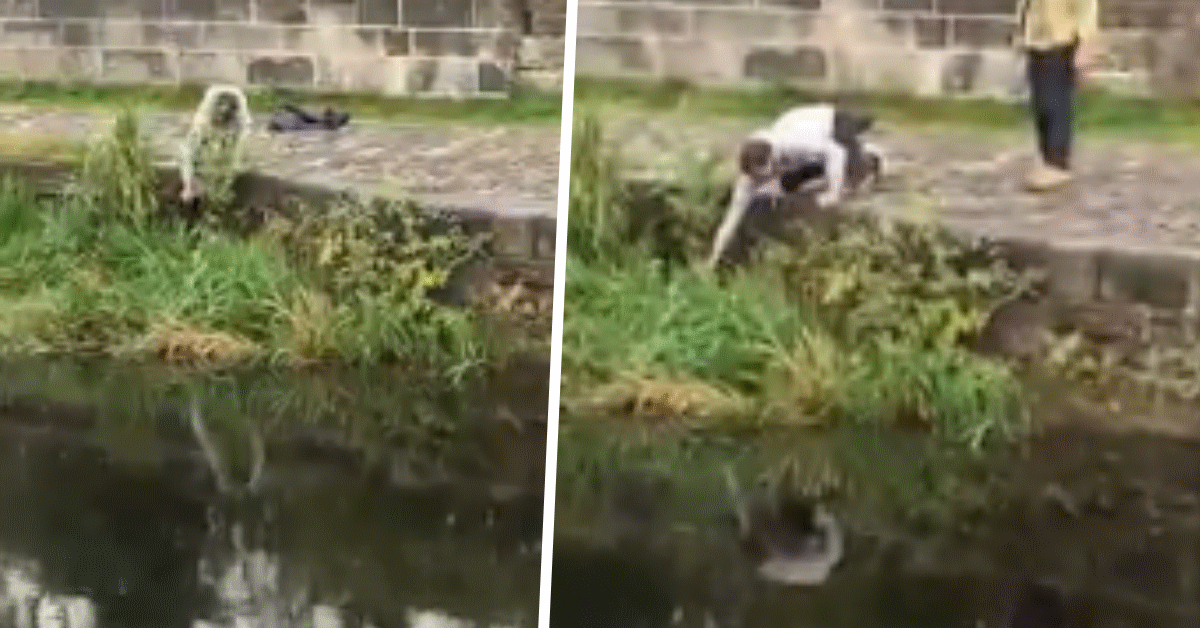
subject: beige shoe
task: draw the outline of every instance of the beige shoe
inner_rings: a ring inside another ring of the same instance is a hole
[[[1073,176],[1071,172],[1052,166],[1043,164],[1030,174],[1025,183],[1026,190],[1033,192],[1044,192],[1053,190],[1061,187],[1069,183],[1073,180]]]

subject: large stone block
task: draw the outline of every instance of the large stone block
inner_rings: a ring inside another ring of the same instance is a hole
[[[746,55],[743,62],[743,76],[748,79],[775,83],[780,82],[784,83],[798,81],[808,83],[825,81],[829,74],[829,61],[826,51],[817,46],[805,45],[799,45],[791,47],[754,47]]]
[[[645,33],[672,36],[678,36],[687,32],[689,24],[689,13],[681,8],[664,5],[647,5],[635,6],[614,8],[615,32],[623,34]]]
[[[1017,8],[1017,0],[936,0],[936,10],[941,13],[951,15],[989,15],[1008,16],[1015,15]]]
[[[634,74],[644,74],[653,70],[646,41],[642,39],[601,36],[580,37],[576,45],[576,65],[588,72],[592,72],[604,75],[611,74],[625,75]]]
[[[1022,58],[1014,51],[1006,49],[995,50],[957,51],[940,53],[941,64],[941,90],[943,95],[966,95],[987,96],[1004,99],[1020,97],[1024,92],[1026,83]]]
[[[60,22],[56,20],[40,19],[17,19],[0,21],[0,39],[5,46],[24,47],[47,47],[57,45],[62,39]]]
[[[1200,256],[1176,256],[1164,255],[1151,251],[1139,251],[1132,248],[1118,251],[1104,251],[1098,257],[1099,296],[1105,300],[1143,304],[1169,310],[1181,310],[1187,307],[1191,302],[1190,288],[1195,277],[1200,275]]]
[[[890,93],[929,93],[927,64],[931,63],[927,54],[915,48],[900,46],[879,46],[839,49],[830,55],[834,60],[835,71],[831,78],[831,87],[841,90],[853,91],[874,89]]]
[[[95,17],[101,15],[102,0],[38,0],[37,4],[39,16],[52,18],[75,17]]]
[[[920,48],[944,48],[949,42],[949,20],[942,17],[919,16],[913,20],[913,33],[915,44]]]
[[[166,13],[166,0],[37,0],[39,16],[51,18],[88,17],[108,17],[130,19],[161,19]]]
[[[96,49],[89,48],[57,47],[55,54],[58,59],[58,72],[60,76],[70,80],[93,80],[101,76],[101,58]]]
[[[320,69],[316,83],[318,88],[336,91],[361,92],[384,92],[387,86],[387,58],[379,57],[322,56],[319,63]]]
[[[246,62],[238,52],[226,51],[189,50],[180,52],[178,60],[180,82],[187,84],[203,84],[222,83],[243,84],[246,79]]]
[[[97,51],[93,49],[60,47],[12,49],[12,56],[7,60],[18,64],[15,76],[25,80],[41,81],[84,80],[94,79],[98,76],[99,64]]]
[[[314,59],[310,56],[299,55],[283,56],[266,54],[252,55],[246,67],[246,81],[252,84],[285,87],[311,87],[315,84],[316,76],[316,65]]]
[[[170,19],[179,20],[218,20],[218,0],[166,0],[166,14]],[[249,16],[248,4],[249,0],[244,0],[247,7],[245,14],[247,20]]]
[[[655,56],[659,64],[655,71],[661,76],[684,79],[706,85],[723,85],[739,83],[743,78],[743,63],[747,48],[746,42],[713,38],[696,38],[692,39],[666,39],[656,42]]]
[[[361,24],[394,26],[400,24],[400,17],[399,0],[358,0],[358,20]]]
[[[150,46],[144,37],[145,33],[144,24],[139,21],[111,20],[100,19],[91,21],[91,29],[96,39],[96,45],[112,48],[138,48]]]
[[[474,25],[474,19],[473,0],[400,0],[401,12],[401,24],[410,27],[468,27]]]
[[[597,5],[580,2],[577,11],[577,33],[581,35],[606,34],[614,30],[616,22],[615,13],[616,8],[609,5]]]
[[[1147,47],[1143,50],[1155,90],[1159,95],[1177,98],[1194,98],[1200,94],[1200,37],[1200,27],[1159,34],[1147,43]]]
[[[1099,256],[1096,248],[1088,243],[1063,243],[1047,251],[1045,264],[1048,290],[1051,296],[1062,303],[1074,305],[1092,302],[1098,296],[1099,280]]]
[[[60,26],[60,43],[69,46],[89,46],[98,45],[102,39],[99,30],[99,25],[95,20],[77,19],[59,20]]]
[[[507,94],[511,89],[512,85],[511,70],[507,69],[500,63],[492,61],[481,61],[478,66],[478,89],[481,93],[497,95]]]
[[[409,93],[423,95],[452,96],[466,96],[479,92],[479,68],[477,60],[469,59],[445,57],[441,58],[415,58],[410,61],[407,86]]]
[[[409,73],[410,65],[415,61],[410,57],[385,57],[382,69],[383,94],[390,96],[402,96],[409,95]]]
[[[167,53],[161,50],[147,49],[104,49],[100,51],[101,57],[100,78],[107,82],[130,83],[174,83],[178,81],[175,60],[169,57]]]
[[[510,59],[515,58],[519,42],[511,34],[497,31],[453,30],[427,30],[417,29],[412,32],[412,54],[423,56],[481,56],[494,59]]]
[[[529,34],[536,35],[563,36],[565,33],[567,5],[567,0],[524,0],[527,30]]]
[[[324,55],[357,56],[383,56],[383,31],[377,27],[367,27],[333,24],[319,24],[315,25],[282,27],[283,49],[302,54],[306,53]]]
[[[0,48],[0,79],[9,80],[17,80],[21,79],[23,69],[20,52],[16,49],[10,48]]]
[[[405,56],[411,54],[412,46],[411,31],[404,29],[388,29],[383,32],[382,42],[384,49],[384,53],[388,56]]]
[[[956,18],[952,24],[952,44],[959,46],[980,48],[995,47],[1011,47],[1015,37],[1016,26],[1014,21],[1008,18]]]
[[[1192,20],[1195,4],[1187,0],[1101,0],[1101,21],[1103,26],[1110,28],[1164,30],[1185,25]]]
[[[167,16],[168,0],[110,0],[101,4],[100,14],[105,17],[120,19],[160,20]]]
[[[769,40],[786,41],[805,40],[815,36],[818,32],[820,14],[806,11],[791,11],[787,12],[767,11],[750,7],[731,7],[714,6],[695,9],[692,19],[692,32],[694,37],[705,38],[738,39],[744,41],[756,41]]]
[[[892,11],[919,11],[926,12],[934,10],[935,6],[935,0],[882,0],[881,9]]]
[[[636,36],[642,34],[676,36],[684,35],[689,29],[691,7],[683,5],[626,3],[626,4],[613,3],[601,5],[581,6],[579,15],[580,31],[595,34]]]
[[[37,0],[0,0],[0,17],[35,17],[38,15],[37,4]]]
[[[355,24],[358,20],[358,3],[354,0],[309,0],[309,23],[320,23]]]
[[[209,23],[204,25],[203,34],[203,44],[205,48],[216,49],[244,50],[265,49],[281,49],[284,45],[284,27],[279,25],[246,23]]]
[[[779,7],[793,9],[814,10],[821,9],[823,5],[822,0],[760,0],[764,6]]]
[[[175,48],[192,48],[197,47],[204,43],[202,38],[203,28],[200,24],[179,22],[150,22],[142,25],[143,39],[148,46]]]
[[[252,11],[251,0],[165,0],[166,6],[166,13],[169,19],[178,20],[210,21],[245,22],[250,20]]]
[[[520,47],[517,54],[519,62],[522,67],[528,67],[560,70],[564,67],[565,55],[564,40],[546,37],[523,37],[520,42]]]
[[[254,0],[253,15],[258,21],[288,24],[303,24],[309,21],[305,0]]]
[[[1130,31],[1117,33],[1113,32],[1104,33],[1104,54],[1101,62],[1105,71],[1114,72],[1122,72],[1145,71],[1155,67],[1162,56],[1161,51],[1162,35],[1146,31]]]

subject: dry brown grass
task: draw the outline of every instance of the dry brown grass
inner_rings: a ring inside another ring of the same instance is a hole
[[[65,138],[61,135],[54,134],[27,132],[0,133],[0,158],[23,158],[50,161],[80,161],[85,153],[86,149],[85,143]]]
[[[261,352],[261,348],[252,341],[227,332],[198,329],[186,323],[175,320],[166,320],[152,326],[130,349],[133,354],[154,355],[168,363],[196,365],[218,365],[242,362]]]
[[[643,418],[656,419],[690,418],[695,419],[709,419],[738,416],[752,416],[752,402],[738,393],[701,380],[676,377],[626,375],[613,382],[594,389],[583,402],[581,410],[609,413],[616,413]]]
[[[336,313],[333,305],[326,295],[307,289],[301,289],[296,295],[283,314],[288,326],[287,351],[294,360],[317,357],[331,350],[337,343],[335,324]]]

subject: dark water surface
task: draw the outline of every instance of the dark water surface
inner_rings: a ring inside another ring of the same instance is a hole
[[[935,452],[912,437],[874,433],[815,443],[816,437],[675,435],[674,442],[662,433],[603,437],[588,429],[574,430],[564,422],[561,435],[551,623],[554,628],[612,627],[783,628],[937,628],[1200,627],[1200,442],[1142,434],[1104,435],[1066,427],[1049,431],[1027,443],[976,456]],[[739,547],[728,514],[732,507],[714,469],[726,462],[737,465],[748,486],[756,470],[798,469],[841,521],[847,534],[845,555],[827,581],[812,587],[783,586],[764,581]]]
[[[524,627],[536,624],[541,529],[545,394],[536,372],[508,374],[484,385],[459,388],[409,380],[387,372],[261,373],[198,377],[153,368],[71,363],[0,366],[0,626],[150,628],[217,626],[260,627]]]

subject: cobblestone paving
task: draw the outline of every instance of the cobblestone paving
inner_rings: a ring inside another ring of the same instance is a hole
[[[272,174],[319,182],[333,182],[351,186],[417,194],[464,195],[481,198],[532,199],[541,206],[553,207],[557,192],[559,124],[511,125],[458,124],[442,121],[395,123],[354,119],[342,131],[271,134],[265,130],[266,112],[257,114],[249,150],[253,167]],[[97,111],[6,105],[0,107],[0,141],[7,134],[85,139],[107,129],[114,115]],[[173,156],[187,128],[188,114],[154,112],[141,117],[154,146],[166,156]]]
[[[1028,195],[1021,188],[1021,178],[1033,154],[1031,133],[937,129],[889,128],[882,122],[871,138],[888,152],[889,174],[881,190],[852,202],[891,215],[931,212],[937,218],[981,235],[1012,236],[1126,248],[1200,248],[1200,146],[1124,137],[1080,136],[1076,168],[1079,180],[1073,187],[1045,196]],[[740,137],[754,125],[744,120],[691,120],[621,113],[604,117],[611,135],[619,139],[634,163],[653,171],[675,167],[680,156],[699,156],[708,151],[730,154]]]

